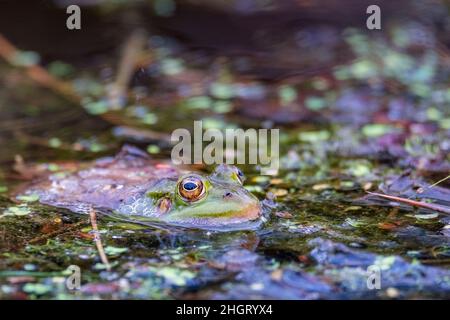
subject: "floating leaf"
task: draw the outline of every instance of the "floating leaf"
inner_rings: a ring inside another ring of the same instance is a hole
[[[61,147],[62,143],[60,139],[55,137],[50,139],[49,138],[48,145],[53,148],[57,148]]]
[[[210,91],[212,96],[219,99],[223,99],[227,100],[233,98],[234,96],[234,91],[232,86],[228,84],[215,82],[217,83],[215,83],[211,84]]]
[[[66,63],[59,61],[55,61],[48,64],[47,68],[49,72],[50,73],[55,76],[59,77],[63,77],[71,75],[74,71],[74,68],[70,65]]]
[[[330,184],[324,183],[320,183],[322,184],[316,184],[312,186],[312,189],[316,191],[320,191],[332,188]]]
[[[362,132],[365,136],[370,137],[376,137],[381,136],[385,134],[393,132],[395,129],[394,127],[389,125],[383,124],[367,124],[362,128]]]
[[[282,104],[285,105],[291,103],[297,99],[297,92],[294,88],[290,86],[284,85],[279,88],[279,96]]]
[[[279,188],[273,188],[268,191],[271,192],[277,197],[283,197],[287,195],[288,194],[288,190]]]
[[[6,209],[0,217],[7,216],[22,216],[27,215],[31,213],[31,211],[27,206],[23,206],[21,205],[19,206],[13,206]]]
[[[355,182],[351,181],[341,181],[340,183],[340,187],[345,188],[351,188],[355,187]]]
[[[155,145],[149,145],[146,150],[150,154],[157,154],[161,151],[159,146]]]
[[[60,167],[56,164],[51,164],[53,163],[47,165],[47,169],[52,172],[54,172],[60,170]]]
[[[299,136],[298,136],[301,141],[308,142],[316,142],[321,141],[328,140],[330,136],[330,134],[328,131],[324,130],[319,130],[321,131],[315,131],[303,132],[299,133]]]
[[[232,103],[231,103],[228,101],[216,101],[215,103],[214,101],[213,107],[214,111],[218,113],[226,113],[231,111],[233,107]]]
[[[348,207],[344,210],[345,212],[350,211],[356,211],[362,209],[362,207],[358,206],[350,206]]]
[[[346,218],[345,221],[348,224],[353,227],[357,228],[362,226],[366,224],[367,223],[362,222],[362,221],[350,218]]]
[[[108,268],[108,266],[102,263],[96,263],[93,268],[96,270],[107,270]],[[118,261],[115,261],[110,263],[110,267],[114,267],[118,265]]]
[[[154,270],[157,275],[163,277],[168,282],[177,286],[185,286],[189,280],[193,279],[195,277],[195,273],[192,272],[188,270],[181,270],[177,268],[168,267],[164,267],[162,268],[156,269]]]
[[[436,108],[435,108],[432,107],[427,109],[427,116],[429,120],[436,121],[440,120],[442,117],[442,113]]]
[[[21,195],[17,196],[17,199],[21,201],[30,202],[35,202],[39,200],[39,195],[37,194],[31,194],[27,195]]]
[[[260,187],[262,186],[254,185],[247,185],[245,186],[244,187],[244,188],[251,192],[257,192],[262,193],[263,192],[263,188]]]
[[[22,51],[16,53],[13,58],[13,63],[18,66],[23,66],[23,67],[35,65],[39,63],[40,59],[40,57],[38,53],[31,51]]]
[[[197,97],[192,97],[186,100],[186,106],[191,109],[207,109],[211,106],[213,102],[211,98],[207,96],[195,96]]]
[[[372,170],[372,166],[370,162],[366,160],[354,160],[352,161],[348,161],[346,162],[347,170],[348,174],[350,174],[356,177],[365,177],[371,174]]]
[[[377,257],[374,263],[374,265],[378,266],[381,270],[385,270],[390,269],[395,262],[396,261],[396,257],[394,256],[380,256],[382,257]]]
[[[444,118],[439,120],[439,125],[444,129],[450,129],[450,118]]]
[[[219,119],[211,118],[204,118],[203,121],[203,127],[205,130],[208,129],[223,129],[228,127],[229,129],[229,125],[223,121]]]
[[[102,114],[108,111],[109,109],[107,103],[104,101],[96,101],[94,102],[89,102],[83,105],[83,106],[90,114],[97,115]]]
[[[158,121],[158,117],[153,113],[147,113],[142,117],[141,122],[148,125],[152,125],[157,123]]]
[[[316,111],[322,109],[326,107],[326,100],[322,98],[318,97],[309,97],[305,100],[305,104],[308,109]]]
[[[414,218],[423,220],[434,219],[440,216],[439,215],[438,213],[431,213],[429,214],[424,214],[406,215],[409,217],[414,217]]]
[[[129,250],[127,249],[129,248],[123,248],[111,246],[108,246],[104,248],[104,250],[107,255],[114,256],[119,255]]]
[[[23,290],[25,292],[38,295],[42,295],[51,292],[52,289],[51,286],[43,284],[37,283],[28,283],[24,285]]]
[[[180,73],[184,70],[183,61],[184,60],[179,59],[165,58],[161,63],[161,69],[164,74],[169,75],[175,75]]]
[[[267,176],[255,176],[251,178],[252,182],[259,183],[264,183],[268,182],[270,178]]]
[[[351,66],[351,72],[354,77],[358,79],[365,79],[376,76],[377,74],[377,66],[372,61],[366,60],[363,59],[356,62],[352,65]]]
[[[107,147],[104,145],[100,143],[95,142],[91,142],[89,145],[89,151],[94,152],[100,152],[106,149]]]

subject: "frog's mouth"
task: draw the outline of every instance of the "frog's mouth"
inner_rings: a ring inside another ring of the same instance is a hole
[[[257,199],[253,196],[247,199],[246,205],[236,202],[226,202],[219,205],[211,206],[197,206],[187,207],[182,210],[175,210],[171,205],[169,211],[157,216],[134,215],[128,215],[126,218],[121,214],[107,210],[102,210],[103,213],[112,218],[141,224],[155,226],[156,223],[161,227],[166,224],[176,226],[190,228],[223,231],[250,230],[257,229],[261,224],[264,219],[261,219],[263,210],[261,205]]]
[[[224,212],[216,213],[210,213],[207,215],[199,215],[195,217],[178,214],[169,214],[163,218],[161,217],[157,219],[148,217],[138,216],[130,216],[124,219],[123,215],[108,211],[102,213],[112,218],[132,223],[137,223],[142,225],[155,227],[159,229],[165,229],[172,226],[175,227],[209,230],[223,232],[243,230],[255,230],[259,228],[263,222],[262,215],[262,208],[258,201],[254,204],[250,204],[236,212],[233,212],[233,216],[224,216]]]
[[[244,206],[232,202],[228,203],[224,203],[208,209],[194,206],[186,208],[182,210],[173,213],[169,213],[162,218],[162,220],[175,224],[186,226],[194,226],[200,228],[207,228],[209,229],[218,227],[233,228],[236,226],[260,220],[262,209],[257,199]]]

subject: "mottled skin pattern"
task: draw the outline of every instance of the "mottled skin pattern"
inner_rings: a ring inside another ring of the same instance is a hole
[[[166,164],[157,163],[149,158],[146,153],[132,147],[125,147],[119,154],[111,158],[104,158],[96,161],[90,166],[68,174],[53,174],[34,182],[22,193],[29,194],[37,194],[41,203],[69,209],[78,213],[86,213],[92,208],[101,211],[113,212],[116,216],[120,215],[128,220],[145,221],[158,221],[178,225],[205,228],[212,228],[221,227],[230,228],[258,220],[261,214],[260,202],[242,186],[242,181],[239,170],[233,166],[221,165],[209,176],[186,172]],[[186,200],[179,191],[186,178],[192,178],[202,182],[204,189],[202,195],[192,201]]]

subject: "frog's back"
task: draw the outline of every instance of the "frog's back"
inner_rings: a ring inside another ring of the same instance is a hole
[[[115,210],[129,199],[140,197],[150,187],[162,178],[177,178],[179,174],[178,170],[170,165],[158,163],[150,159],[146,153],[138,149],[126,146],[114,157],[104,158],[97,160],[90,166],[68,174],[52,174],[33,183],[24,193],[38,195],[41,203],[69,209],[74,212],[85,213],[92,207]]]

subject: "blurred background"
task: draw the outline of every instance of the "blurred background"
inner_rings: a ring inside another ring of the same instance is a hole
[[[2,69],[2,144],[22,142],[26,153],[29,143],[46,157],[53,152],[46,145],[46,140],[66,146],[69,152],[76,149],[108,150],[111,139],[102,140],[102,134],[112,128],[113,134],[121,139],[143,140],[164,148],[164,134],[176,128],[191,126],[192,120],[201,118],[211,127],[249,126],[260,127],[344,124],[349,128],[371,134],[393,133],[391,140],[399,139],[405,142],[405,131],[433,131],[438,128],[449,129],[448,103],[450,98],[448,89],[449,39],[449,4],[444,1],[380,1],[382,30],[368,30],[366,26],[368,1],[279,1],[259,0],[223,1],[34,1],[25,5],[12,1],[2,0],[0,15]],[[66,9],[69,4],[79,4],[82,12],[82,30],[69,30],[65,27],[68,16]],[[11,155],[3,152],[0,162],[11,160]],[[36,85],[34,90],[26,89],[26,85]],[[64,103],[43,101],[62,99]],[[142,132],[137,129],[147,129],[155,132]],[[345,140],[355,138],[350,134]]]

